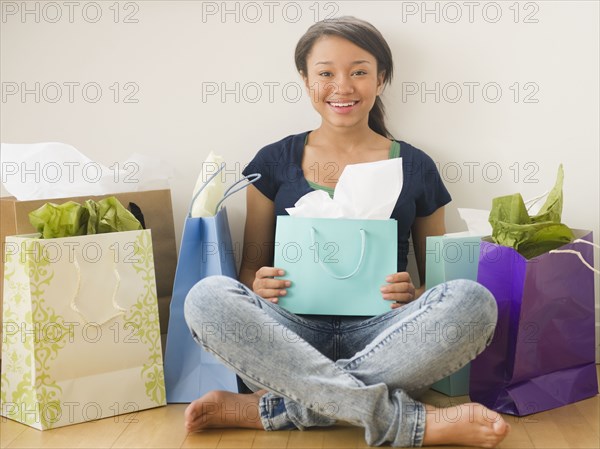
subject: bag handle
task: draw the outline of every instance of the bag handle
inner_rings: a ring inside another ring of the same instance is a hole
[[[328,274],[335,279],[342,280],[347,279],[355,275],[359,270],[363,262],[365,257],[366,241],[366,233],[364,229],[360,229],[361,239],[361,252],[358,263],[355,269],[350,274],[346,275],[337,275],[330,270],[323,262],[318,255],[318,250],[316,254],[318,261],[322,269]],[[311,238],[313,245],[316,244],[316,231],[314,227],[311,227],[310,231],[311,233]]]
[[[113,260],[113,269],[116,280],[116,284],[112,294],[112,298],[111,302],[113,309],[117,311],[114,315],[104,320],[102,323],[94,322],[94,324],[101,326],[123,314],[128,310],[118,305],[116,298],[120,285],[120,276],[116,265]],[[74,294],[70,302],[71,309],[77,313],[85,322],[87,324],[91,323],[81,310],[77,306],[76,300],[78,297],[81,284],[81,268],[76,255],[73,253],[73,263],[77,276],[77,286]]]
[[[243,177],[232,184],[224,193],[223,197],[217,204],[215,208],[215,214],[219,209],[219,208],[224,201],[229,197],[237,192],[246,188],[260,179],[262,175],[258,173],[253,173]],[[237,188],[232,191],[233,187],[243,182],[247,182],[245,184]]]
[[[578,257],[586,267],[598,274],[600,274],[600,270],[597,269],[590,265],[583,257],[579,251],[572,250],[568,249],[569,250],[550,250],[549,253],[553,254],[564,253],[577,255]],[[583,239],[575,239],[572,243],[585,243],[600,249],[599,245],[588,241]]]
[[[546,191],[546,192],[538,196],[525,201],[524,202],[527,211],[529,212],[532,207],[539,201],[543,199],[549,195],[550,191]]]
[[[243,177],[239,180],[232,184],[224,193],[223,197],[217,204],[215,208],[215,214],[223,201],[227,198],[240,190],[244,189],[249,185],[259,180],[263,175],[256,173]],[[200,188],[193,197],[188,211],[188,217],[191,217],[193,207],[195,202],[201,193],[212,180],[224,169],[226,164],[222,163],[215,173],[212,174],[208,179]],[[231,190],[234,186],[244,181],[248,181],[248,183],[231,192]]]

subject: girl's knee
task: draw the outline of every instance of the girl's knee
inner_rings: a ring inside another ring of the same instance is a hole
[[[210,316],[214,307],[222,307],[226,304],[226,299],[232,287],[238,287],[238,282],[231,278],[224,276],[218,276],[214,275],[203,279],[198,282],[191,288],[186,297],[184,305],[184,314],[189,323],[193,319],[200,319],[203,317]]]
[[[495,324],[497,320],[497,303],[493,295],[486,287],[479,283],[471,280],[463,279],[447,281],[447,292],[454,296],[454,299],[460,302],[462,312],[472,316],[473,320],[482,323],[491,324]]]

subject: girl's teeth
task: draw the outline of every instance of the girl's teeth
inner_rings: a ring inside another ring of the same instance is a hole
[[[352,103],[331,103],[333,106],[338,107],[346,107],[351,106],[355,104],[355,102],[350,102]]]

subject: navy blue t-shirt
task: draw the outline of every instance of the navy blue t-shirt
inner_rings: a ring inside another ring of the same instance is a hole
[[[397,220],[398,230],[398,272],[406,270],[411,227],[416,217],[427,216],[451,201],[451,197],[444,185],[434,162],[427,154],[405,142],[399,140],[403,169],[403,186],[393,211],[391,218]],[[275,215],[288,215],[285,209],[292,207],[305,194],[314,190],[309,184],[301,167],[306,138],[310,131],[290,136],[262,148],[244,170],[243,174],[259,173],[263,176],[253,185],[262,193],[275,203]]]

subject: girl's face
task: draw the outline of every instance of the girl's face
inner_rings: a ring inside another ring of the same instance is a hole
[[[321,115],[323,122],[335,127],[349,128],[354,127],[368,126],[368,116],[377,98],[383,89],[383,82],[384,72],[377,74],[377,61],[373,55],[345,39],[337,36],[323,36],[315,42],[307,58],[307,74],[302,74],[314,108]]]

